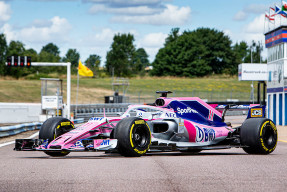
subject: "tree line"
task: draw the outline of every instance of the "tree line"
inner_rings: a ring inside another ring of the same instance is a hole
[[[248,46],[246,42],[243,41],[235,43],[232,47],[232,42],[229,37],[222,32],[214,29],[206,28],[199,28],[193,31],[185,31],[181,34],[179,34],[179,28],[174,28],[166,39],[165,42],[164,47],[159,50],[153,63],[153,69],[152,74],[158,76],[179,76],[192,77],[203,76],[213,74],[228,74],[233,75],[237,73],[238,69],[238,64],[243,63],[250,63],[252,53],[253,63],[258,63],[262,60],[261,53],[263,49],[261,43],[253,41],[251,46]]]
[[[262,45],[258,42],[253,41],[250,46],[244,41],[233,44],[229,36],[218,30],[207,28],[201,28],[191,31],[187,30],[180,34],[179,28],[173,28],[168,36],[165,40],[164,46],[160,48],[153,62],[149,63],[148,55],[143,47],[136,49],[135,40],[133,34],[115,34],[111,46],[107,53],[105,63],[102,72],[108,75],[114,74],[115,76],[128,77],[146,74],[145,68],[149,66],[153,67],[149,74],[155,76],[172,76],[193,77],[204,76],[214,74],[228,74],[233,75],[237,73],[238,64],[243,63],[250,63],[252,57],[253,63],[258,63],[262,61],[261,53],[263,49]],[[31,74],[39,73],[44,75],[51,73],[66,73],[65,67],[43,67],[21,68],[5,67],[6,56],[32,56],[32,62],[71,62],[72,69],[72,73],[76,74],[80,53],[75,49],[69,49],[64,57],[60,57],[60,51],[58,46],[52,43],[43,46],[39,54],[33,49],[25,49],[25,45],[19,41],[11,41],[8,45],[4,34],[0,34],[0,75],[8,76],[12,76],[17,78]],[[95,74],[99,74],[101,63],[101,57],[96,54],[91,54],[84,62]]]

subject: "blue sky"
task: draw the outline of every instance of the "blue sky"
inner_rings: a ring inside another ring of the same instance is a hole
[[[172,28],[179,27],[181,32],[185,30],[193,30],[199,27],[208,27],[223,31],[229,36],[233,42],[246,41],[249,43],[253,40],[264,42],[264,14],[267,9],[275,3],[281,6],[281,1],[263,0],[206,0],[202,1],[198,0],[4,0],[0,0],[0,33],[4,33],[8,41],[14,40],[18,40],[24,43],[26,48],[34,48],[38,53],[45,44],[53,42],[60,48],[61,56],[64,56],[69,48],[75,48],[81,54],[81,60],[85,61],[90,54],[97,54],[101,56],[104,63],[106,54],[110,47],[114,35],[118,33],[132,33],[135,38],[135,44],[137,48],[143,47],[147,52],[149,56],[150,62],[152,62],[159,48],[163,47],[164,40],[170,32]]]

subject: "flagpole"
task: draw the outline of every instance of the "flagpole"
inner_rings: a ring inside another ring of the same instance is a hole
[[[276,28],[276,8],[274,11],[274,28]],[[275,8],[275,3],[274,6]]]
[[[276,27],[275,23],[276,21],[276,17],[275,19],[276,14],[275,13],[275,9],[272,9],[272,15],[274,19],[273,22],[273,29],[277,28]]]
[[[271,17],[270,6],[269,9],[269,24],[271,21]],[[270,29],[269,28],[269,30],[270,30]]]
[[[269,8],[269,12],[268,23],[268,31],[270,31],[270,10]],[[267,13],[268,13],[268,12],[267,11]]]
[[[77,115],[77,110],[78,100],[78,96],[79,82],[79,67],[78,65],[77,79],[77,85],[76,98],[76,113]],[[76,115],[75,114],[75,116],[76,116]]]
[[[266,14],[265,12],[264,21],[264,35],[265,33],[265,28],[266,18]]]
[[[282,8],[283,4],[282,5],[282,0],[281,1],[281,11],[279,12],[283,12]],[[282,15],[280,15],[280,27],[282,23],[281,24],[281,19]]]

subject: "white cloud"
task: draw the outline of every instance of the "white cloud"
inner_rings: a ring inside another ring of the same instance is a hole
[[[225,35],[226,35],[230,37],[232,36],[232,31],[228,29],[227,29],[223,31]]]
[[[156,55],[161,47],[153,48],[146,47],[148,48],[144,48],[149,57],[150,58],[148,58],[150,63],[152,63],[154,60],[156,56]]]
[[[114,34],[115,35],[119,33],[121,34],[124,33],[129,33],[133,35],[134,35],[134,37],[138,35],[137,32],[138,31],[133,30],[125,31],[117,30],[113,30],[109,28],[104,28],[99,30],[97,29],[93,30],[92,33],[91,33],[87,35],[79,41],[79,46],[83,46],[94,47],[98,47],[102,48],[105,47],[109,47],[113,41]]]
[[[233,20],[238,21],[243,21],[247,19],[251,14],[255,14],[257,15],[265,12],[266,8],[270,8],[266,5],[262,4],[251,4],[249,5],[244,7],[243,10],[238,11],[235,15],[234,14]]]
[[[90,14],[97,14],[103,12],[112,14],[129,15],[148,15],[157,13],[162,9],[152,8],[151,8],[147,6],[128,7],[117,7],[119,8],[108,7],[104,5],[95,5],[91,7],[89,11]]]
[[[133,23],[141,24],[162,25],[182,25],[184,24],[190,19],[191,15],[191,11],[190,7],[179,7],[172,5],[168,4],[164,10],[164,11],[158,14],[141,16],[117,16],[110,19],[114,22],[119,23]]]
[[[100,30],[96,29],[91,34],[80,40],[78,42],[74,42],[73,46],[78,47],[80,51],[81,55],[81,57],[85,59],[86,58],[91,54],[98,54],[102,59],[102,64],[103,66],[106,58],[106,54],[110,49],[111,43],[112,45],[114,35],[120,33],[120,34],[124,33],[128,33],[133,34],[135,38],[135,42],[134,43],[137,49],[138,48],[144,48],[149,56],[149,60],[152,62],[154,60],[155,56],[160,48],[164,46],[165,38],[169,35],[162,33],[153,33],[147,34],[143,36],[139,34],[136,30],[123,31],[117,30],[113,30],[109,28],[104,28]]]
[[[257,17],[251,22],[244,27],[244,31],[248,33],[252,33],[254,34],[259,33],[263,34],[264,32],[264,26],[265,18],[265,14],[261,14],[261,15]]]
[[[266,8],[267,8],[269,7],[263,4],[251,4],[247,6],[244,8],[244,11],[248,13],[261,14],[263,12],[265,12]]]
[[[35,19],[31,25],[32,26],[36,27],[37,28],[49,27],[53,25],[51,24],[53,24],[51,20],[44,20],[36,19],[36,21]]]
[[[226,30],[225,33],[229,35],[234,43],[238,43],[242,41],[248,42],[246,43],[249,45],[251,45],[252,41],[255,41],[256,43],[260,42],[263,46],[263,50],[262,55],[264,60],[267,56],[267,51],[265,48],[265,41],[264,30],[264,26],[265,16],[266,15],[262,14],[256,17],[250,22],[249,23],[242,26],[241,30],[237,31],[232,31],[232,33],[227,32],[230,30]],[[266,20],[265,26],[268,26],[267,22]]]
[[[0,28],[0,33],[4,33],[6,37],[7,42],[10,42],[11,40],[15,40],[16,36],[16,32],[14,31],[13,31],[12,27],[8,24],[4,24],[2,28]]]
[[[152,62],[153,62],[156,55],[159,49],[163,47],[165,42],[165,40],[168,35],[169,34],[159,33],[151,33],[144,35],[141,39],[140,37],[136,43],[137,44],[137,48],[144,48],[147,53],[149,56],[149,61]]]
[[[240,12],[237,12],[233,18],[233,20],[238,21],[242,21],[247,19],[248,15],[247,13],[243,11],[238,11]]]
[[[81,40],[80,44],[93,47],[98,47],[110,45],[112,41],[115,34],[119,32],[117,31],[113,31],[113,30],[109,28],[105,28],[103,29],[97,33],[98,32],[93,31],[93,33],[88,35]]]
[[[99,3],[106,4],[110,6],[119,7],[139,6],[144,5],[150,5],[148,6],[156,5],[160,4],[162,1],[166,1],[164,0],[82,0],[85,2]]]
[[[91,54],[96,54],[102,57],[102,66],[104,63],[106,58],[106,54],[110,49],[111,43],[112,45],[114,35],[121,33],[120,34],[126,33],[125,34],[129,33],[134,35],[135,39],[139,39],[137,37],[139,36],[137,31],[135,30],[130,30],[124,31],[118,30],[114,30],[110,28],[105,28],[101,29],[95,29],[89,34],[82,38],[77,41],[70,42],[69,44],[72,44],[80,50],[81,56],[82,58],[86,58]]]
[[[155,48],[163,47],[163,46],[165,42],[165,40],[168,35],[163,33],[151,33],[146,35],[141,39],[139,41],[139,47],[147,47],[152,48],[157,47]]]
[[[266,15],[262,14],[257,17],[256,17],[250,22],[249,23],[242,26],[241,30],[237,31],[234,31],[230,32],[230,30],[224,30],[225,34],[229,35],[233,41],[233,43],[239,42],[242,41],[246,41],[250,45],[253,40],[256,42],[260,41],[264,42],[264,16]]]
[[[70,46],[73,46],[74,41],[73,43],[69,36],[70,31],[72,27],[66,19],[56,16],[48,20],[36,20],[31,24],[23,28],[16,28],[9,24],[4,24],[0,29],[0,33],[4,33],[6,35],[6,39],[8,43],[12,40],[20,41],[27,45],[26,48],[31,47],[39,52],[42,47],[46,44],[52,42],[59,46],[61,48],[65,45],[63,44],[72,42]]]
[[[71,29],[72,28],[70,24],[65,18],[61,18],[57,16],[56,16],[49,20],[45,20],[41,21],[37,20],[34,21],[34,26],[30,26],[25,28],[20,29],[17,33],[17,39],[23,40],[23,41],[31,43],[54,42],[62,43],[63,42],[67,42],[69,39],[69,33]]]
[[[9,20],[11,16],[11,12],[10,5],[5,3],[6,2],[0,1],[0,24],[5,22]]]

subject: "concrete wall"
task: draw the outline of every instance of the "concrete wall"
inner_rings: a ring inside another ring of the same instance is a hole
[[[39,103],[0,103],[0,123],[20,123],[31,122],[35,122],[39,121],[39,116],[41,113],[41,104]]]

